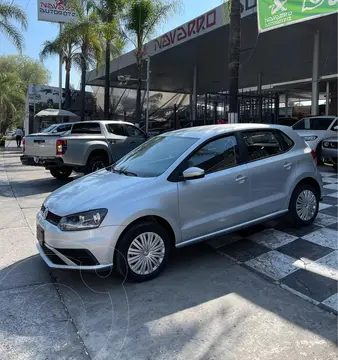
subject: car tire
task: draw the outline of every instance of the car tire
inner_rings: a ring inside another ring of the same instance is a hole
[[[88,160],[86,166],[85,170],[85,174],[89,174],[99,170],[105,168],[109,165],[108,159],[106,156],[102,155],[91,155]]]
[[[290,202],[289,207],[289,219],[293,225],[300,227],[305,226],[311,225],[314,221],[318,213],[320,193],[312,184],[304,183],[297,186],[293,192]],[[308,205],[308,207],[305,206]]]
[[[64,180],[68,179],[72,172],[73,171],[72,168],[68,167],[63,167],[59,168],[51,168],[50,171],[51,175],[55,178],[59,180]]]
[[[119,240],[116,247],[114,257],[114,267],[122,277],[131,281],[138,282],[148,281],[156,277],[164,270],[169,258],[171,247],[171,240],[166,230],[155,222],[150,222],[141,222],[131,226],[122,236]],[[147,248],[147,240],[149,245],[150,236],[152,236],[153,246],[153,252]],[[134,258],[141,255],[145,259],[146,257],[146,262],[138,261]],[[143,236],[147,236],[146,240],[141,241]],[[153,262],[149,260],[153,258]],[[142,265],[138,265],[143,263],[143,269]]]
[[[320,142],[317,147],[316,149],[317,165],[323,165],[324,163],[324,162],[322,158],[322,142]]]

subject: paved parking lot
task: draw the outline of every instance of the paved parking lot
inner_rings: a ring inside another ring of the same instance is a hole
[[[335,308],[337,291],[335,259],[337,250],[334,238],[337,224],[336,209],[336,177],[328,171],[327,184],[332,186],[325,188],[333,195],[325,197],[321,209],[322,214],[315,225],[301,233],[274,222],[204,244],[177,251],[168,268],[160,277],[150,282],[139,284],[125,283],[113,273],[104,277],[95,274],[63,271],[50,271],[38,256],[35,247],[35,215],[46,196],[61,185],[43,169],[21,166],[18,153],[10,151],[0,157],[0,278],[0,359],[227,359],[260,359],[336,359],[337,321],[336,316],[282,288],[287,287],[320,305]],[[242,241],[231,244],[229,242],[240,237]]]

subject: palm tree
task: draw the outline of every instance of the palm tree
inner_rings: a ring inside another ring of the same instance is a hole
[[[105,79],[104,102],[104,118],[109,120],[110,96],[110,62],[112,58],[119,56],[125,44],[118,26],[120,17],[127,3],[127,0],[98,0],[95,10],[99,17],[101,22],[101,32],[105,40]]]
[[[79,51],[79,47],[77,44],[76,39],[72,38],[66,39],[64,37],[63,42],[58,36],[55,40],[51,41],[46,41],[43,45],[43,47],[40,53],[40,58],[42,62],[49,56],[57,55],[61,55],[62,63],[65,64],[65,107],[68,111],[71,105],[70,75],[71,69],[73,64],[79,68],[81,63],[81,57]]]
[[[0,0],[0,33],[5,34],[18,50],[21,54],[24,44],[24,39],[22,35],[15,25],[12,24],[11,21],[17,22],[22,30],[26,30],[28,25],[26,13],[24,11],[21,7],[11,2]]]
[[[135,46],[135,53],[138,77],[137,84],[136,111],[136,121],[140,123],[141,117],[141,100],[142,78],[142,69],[144,58],[144,45],[147,40],[149,40],[155,29],[159,24],[165,20],[178,9],[178,1],[172,1],[165,3],[160,0],[131,0],[124,17],[124,32],[126,36]]]
[[[17,118],[18,113],[25,101],[25,95],[22,89],[20,79],[15,74],[0,73],[0,89],[1,87],[0,96],[0,133],[4,134],[8,128]]]
[[[61,43],[66,44],[71,39],[75,39],[76,43],[78,46],[79,64],[81,71],[80,103],[80,116],[82,122],[85,117],[85,98],[86,76],[86,72],[90,67],[96,65],[97,68],[102,62],[102,52],[103,54],[102,42],[100,36],[100,24],[98,16],[95,12],[95,5],[93,2],[89,1],[82,5],[80,0],[73,1],[70,1],[70,5],[78,15],[75,21],[66,25],[59,37]]]

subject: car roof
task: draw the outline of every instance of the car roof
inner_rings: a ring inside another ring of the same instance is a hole
[[[287,132],[289,128],[287,126],[270,124],[240,123],[242,124],[236,123],[238,124],[226,124],[208,125],[181,129],[162,134],[161,136],[178,136],[196,138],[202,139],[233,132],[233,131],[254,130],[277,129]]]
[[[308,116],[301,119],[299,120],[302,120],[306,118],[316,118],[331,119],[335,119],[338,117],[334,115],[319,116],[311,115],[312,116]]]
[[[117,120],[87,120],[85,121],[80,121],[76,122],[76,124],[81,123],[88,123],[86,122],[95,123],[101,123],[108,124],[106,123],[121,124],[126,124],[135,126],[136,125],[130,122],[121,121]]]

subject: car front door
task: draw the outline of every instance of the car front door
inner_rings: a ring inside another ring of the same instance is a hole
[[[128,140],[130,145],[130,151],[142,144],[142,143],[146,141],[147,137],[146,134],[136,127],[132,125],[127,124],[126,127],[129,138]]]
[[[253,131],[242,132],[243,141],[247,154],[247,163],[249,174],[249,189],[248,206],[251,208],[252,220],[260,218],[280,211],[288,207],[287,201],[290,191],[289,186],[290,182],[290,178],[297,165],[297,154],[293,155],[287,151],[293,147],[293,141],[283,133],[277,130],[255,130]]]
[[[193,167],[198,167],[205,170],[205,177],[199,179],[180,181],[178,184],[179,215],[183,242],[205,236],[242,223],[247,221],[250,213],[246,205],[249,192],[247,165],[241,163],[241,158],[237,139],[235,135],[229,135],[214,139],[203,145],[192,154],[182,165],[182,169]]]
[[[110,149],[113,162],[115,162],[131,151],[131,147],[130,142],[129,135],[126,128],[124,124],[110,123],[106,125],[109,134],[108,139]]]

